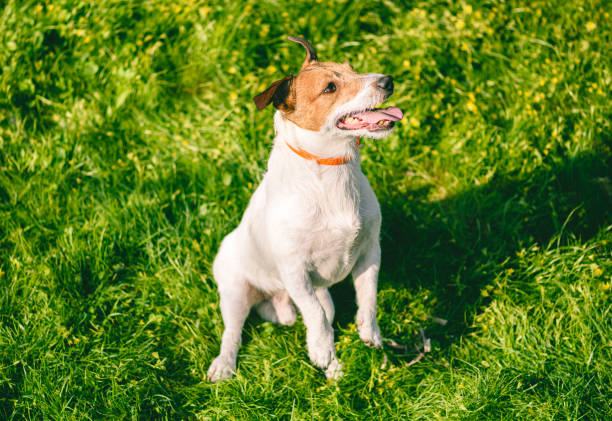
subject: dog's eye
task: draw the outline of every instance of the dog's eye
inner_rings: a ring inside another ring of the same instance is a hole
[[[327,85],[327,86],[323,92],[324,93],[333,93],[336,91],[336,87],[335,83],[331,82]]]

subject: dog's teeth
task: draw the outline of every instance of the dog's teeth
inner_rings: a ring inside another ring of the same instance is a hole
[[[385,126],[383,127],[389,126],[390,122],[389,120],[380,120],[375,124],[379,126]]]

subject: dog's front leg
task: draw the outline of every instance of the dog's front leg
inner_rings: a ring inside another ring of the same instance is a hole
[[[287,268],[282,274],[284,285],[291,298],[302,314],[303,320],[307,330],[307,347],[311,361],[317,366],[323,369],[328,378],[336,378],[342,375],[340,363],[336,360],[334,342],[334,334],[327,317],[324,309],[318,299],[306,270],[292,269]]]
[[[358,308],[356,320],[360,337],[365,344],[376,348],[382,348],[382,337],[379,330],[376,318],[377,288],[377,283],[381,252],[379,243],[375,242],[366,253],[359,259],[352,272],[356,293]]]

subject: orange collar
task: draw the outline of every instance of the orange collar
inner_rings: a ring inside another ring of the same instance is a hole
[[[312,160],[316,162],[321,165],[327,165],[332,166],[345,164],[351,160],[351,157],[346,156],[342,157],[334,158],[322,158],[312,154],[300,148],[295,148],[288,143],[286,143],[289,148],[298,155],[303,158],[307,160]],[[360,137],[357,137],[355,145],[355,149],[359,149]]]

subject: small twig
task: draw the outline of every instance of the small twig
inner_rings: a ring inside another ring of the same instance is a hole
[[[385,353],[383,356],[383,360],[380,368],[383,370],[385,370],[387,368],[388,360],[387,356]]]
[[[430,338],[426,338],[424,332],[423,328],[420,325],[419,327],[419,332],[420,332],[423,343],[423,352],[426,353],[430,352],[431,350],[431,342]]]
[[[399,351],[404,351],[405,353],[408,349],[407,345],[403,345],[398,343],[392,339],[387,338],[383,338],[383,341],[385,341],[387,346],[392,349]]]
[[[422,343],[422,349],[415,345],[414,346],[417,353],[416,357],[404,366],[409,367],[415,364],[425,357],[427,353],[431,352],[431,339],[426,337],[423,328],[419,325],[419,331]],[[407,345],[402,345],[398,343],[392,339],[387,338],[383,338],[389,348],[400,351],[405,352],[409,351]],[[387,361],[386,354],[381,367],[382,368],[386,367]]]
[[[444,319],[437,317],[429,315],[428,314],[427,318],[431,319],[433,322],[443,326],[444,326],[449,322],[445,319]]]
[[[414,347],[417,354],[412,360],[405,364],[405,367],[409,367],[416,364],[424,358],[435,365],[443,367],[449,370],[453,370],[463,374],[467,374],[466,372],[460,369],[452,367],[445,363],[436,361],[428,357],[426,354],[431,352],[431,339],[426,337],[424,330],[420,325],[419,327],[419,332],[422,343],[422,348],[421,348],[415,344]],[[389,348],[407,353],[408,351],[408,346],[400,344],[392,339],[387,338],[383,338],[383,340]],[[381,369],[385,369],[387,366],[388,360],[385,354],[381,365]],[[429,316],[434,322],[442,324],[440,321],[447,321]]]
[[[409,367],[415,364],[425,357],[425,354],[431,352],[431,340],[425,336],[423,328],[419,325],[419,331],[423,345],[422,351],[418,346],[415,345],[415,348],[418,353],[416,357],[412,360],[410,362],[406,363],[406,367]]]
[[[418,354],[414,359],[407,363],[406,362],[406,367],[409,367],[415,364],[420,361],[424,356],[425,358],[425,354],[419,350],[419,349],[415,344],[415,349],[417,350]]]

